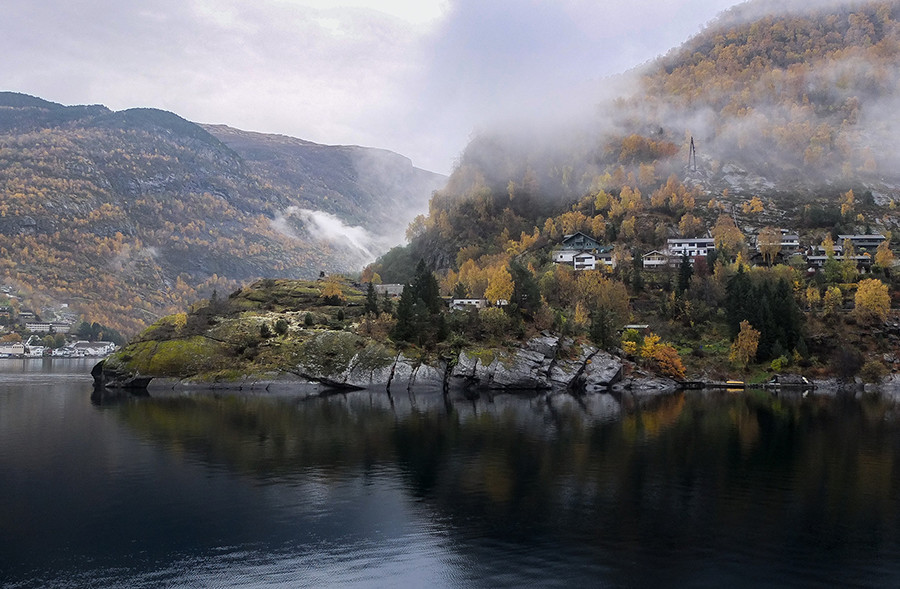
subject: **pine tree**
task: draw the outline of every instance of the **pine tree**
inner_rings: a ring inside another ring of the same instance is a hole
[[[378,310],[378,306],[377,295],[373,283],[369,282],[368,284],[364,309],[366,313],[376,314],[377,316]]]
[[[693,270],[690,259],[686,254],[682,256],[681,264],[679,268],[679,276],[678,281],[677,294],[682,295],[690,286],[690,282],[693,275]]]
[[[509,266],[513,281],[514,287],[511,303],[515,305],[520,310],[524,312],[531,313],[535,311],[539,308],[541,300],[539,286],[532,273],[529,269],[516,261],[512,261]]]

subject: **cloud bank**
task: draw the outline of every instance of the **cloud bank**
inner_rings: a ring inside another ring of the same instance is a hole
[[[388,148],[411,157],[417,166],[446,173],[474,130],[495,117],[525,112],[534,114],[584,93],[608,76],[655,57],[693,34],[734,0],[638,0],[628,3],[599,3],[586,0],[434,0],[415,3],[366,0],[260,0],[250,3],[239,0],[148,0],[138,3],[98,0],[89,3],[60,0],[5,0],[0,50],[4,56],[0,89],[24,92],[67,104],[102,103],[116,109],[146,106],[171,110],[196,122],[223,123],[248,130],[285,134],[326,144],[358,144]]]

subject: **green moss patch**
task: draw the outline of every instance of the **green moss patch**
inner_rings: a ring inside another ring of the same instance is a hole
[[[201,372],[220,369],[228,364],[227,349],[219,343],[201,336],[195,337],[157,342],[151,341],[139,342],[129,346],[121,353],[111,358],[110,367],[121,367],[128,371],[150,376],[188,377]]]
[[[315,336],[304,344],[301,349],[301,357],[298,365],[301,370],[311,375],[330,376],[340,374],[348,368],[352,359],[363,345],[363,340],[354,334],[346,332],[324,332]]]

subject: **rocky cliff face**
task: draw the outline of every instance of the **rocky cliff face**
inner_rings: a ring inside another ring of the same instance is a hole
[[[573,341],[546,335],[534,338],[519,347],[508,350],[492,349],[479,351],[463,350],[458,355],[430,362],[417,361],[401,353],[394,356],[381,344],[373,341],[355,353],[335,354],[335,341],[320,341],[316,347],[326,351],[328,363],[321,362],[321,356],[313,354],[306,355],[298,367],[299,373],[309,379],[333,386],[351,388],[386,388],[391,391],[408,390],[415,388],[476,388],[500,390],[537,390],[560,388],[572,390],[603,391],[622,377],[621,359],[589,346],[575,346]],[[352,337],[340,333],[324,334],[321,339],[336,339]]]

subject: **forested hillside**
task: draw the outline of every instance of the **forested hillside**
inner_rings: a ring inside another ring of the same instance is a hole
[[[708,230],[725,207],[741,215],[743,202],[760,199],[747,223],[776,220],[785,214],[794,222],[836,226],[841,195],[852,189],[869,204],[886,205],[900,193],[900,150],[895,113],[900,105],[896,91],[900,77],[900,3],[858,3],[747,19],[761,9],[754,1],[727,12],[682,47],[615,82],[620,85],[620,98],[549,132],[514,127],[481,133],[466,148],[446,187],[431,200],[430,211],[410,228],[418,238],[411,257],[423,255],[437,268],[456,268],[459,249],[477,247],[504,252],[506,238],[518,239],[523,232],[552,238],[549,220],[564,234],[580,229],[610,240],[638,235],[642,244],[658,248],[668,234]],[[892,218],[865,218],[857,229],[845,222],[842,231],[865,230],[865,223],[893,224]],[[692,138],[697,151],[691,160]]]
[[[897,368],[900,358],[887,353],[897,338],[886,331],[891,299],[899,300],[891,236],[899,228],[900,174],[895,127],[900,76],[900,3],[852,3],[827,9],[779,10],[777,14],[752,18],[771,3],[750,2],[724,15],[683,46],[617,82],[622,96],[565,125],[506,128],[482,133],[468,145],[446,186],[431,199],[429,214],[410,225],[411,245],[392,250],[363,274],[387,282],[407,281],[417,259],[423,259],[437,272],[444,295],[509,302],[500,334],[548,329],[623,349],[631,357],[644,357],[641,334],[615,334],[627,322],[651,325],[656,334],[647,349],[654,351],[660,335],[674,344],[694,374],[755,362],[773,362],[773,370],[846,366],[851,374],[860,369],[862,351],[874,356],[872,371],[883,370],[882,359]],[[594,237],[613,252],[591,272],[552,262],[564,236],[578,232]],[[713,237],[716,248],[708,258],[677,260],[653,272],[645,271],[642,255],[666,249],[668,238]],[[803,249],[817,247],[829,257],[823,268],[808,262],[803,252],[774,257],[765,244],[780,246],[782,234],[797,233]],[[838,236],[873,233],[888,238],[864,253]],[[733,348],[756,337],[749,356]],[[481,323],[498,320],[494,309]]]
[[[268,276],[311,277],[322,271],[351,271],[365,259],[357,246],[320,240],[314,228],[292,213],[300,209],[333,211],[351,223],[364,221],[366,210],[388,207],[402,194],[405,212],[417,197],[422,204],[442,177],[413,168],[406,158],[376,150],[311,145],[318,155],[300,179],[282,176],[271,180],[263,175],[270,171],[256,163],[273,153],[264,145],[248,160],[210,132],[171,113],[146,108],[115,112],[101,106],[68,107],[19,94],[1,93],[0,106],[0,281],[13,285],[33,306],[52,301],[68,303],[93,319],[130,334],[163,313],[181,308],[216,289],[228,290],[249,279]],[[346,151],[394,164],[377,185],[368,184]],[[374,240],[390,228],[371,220],[366,223]]]

